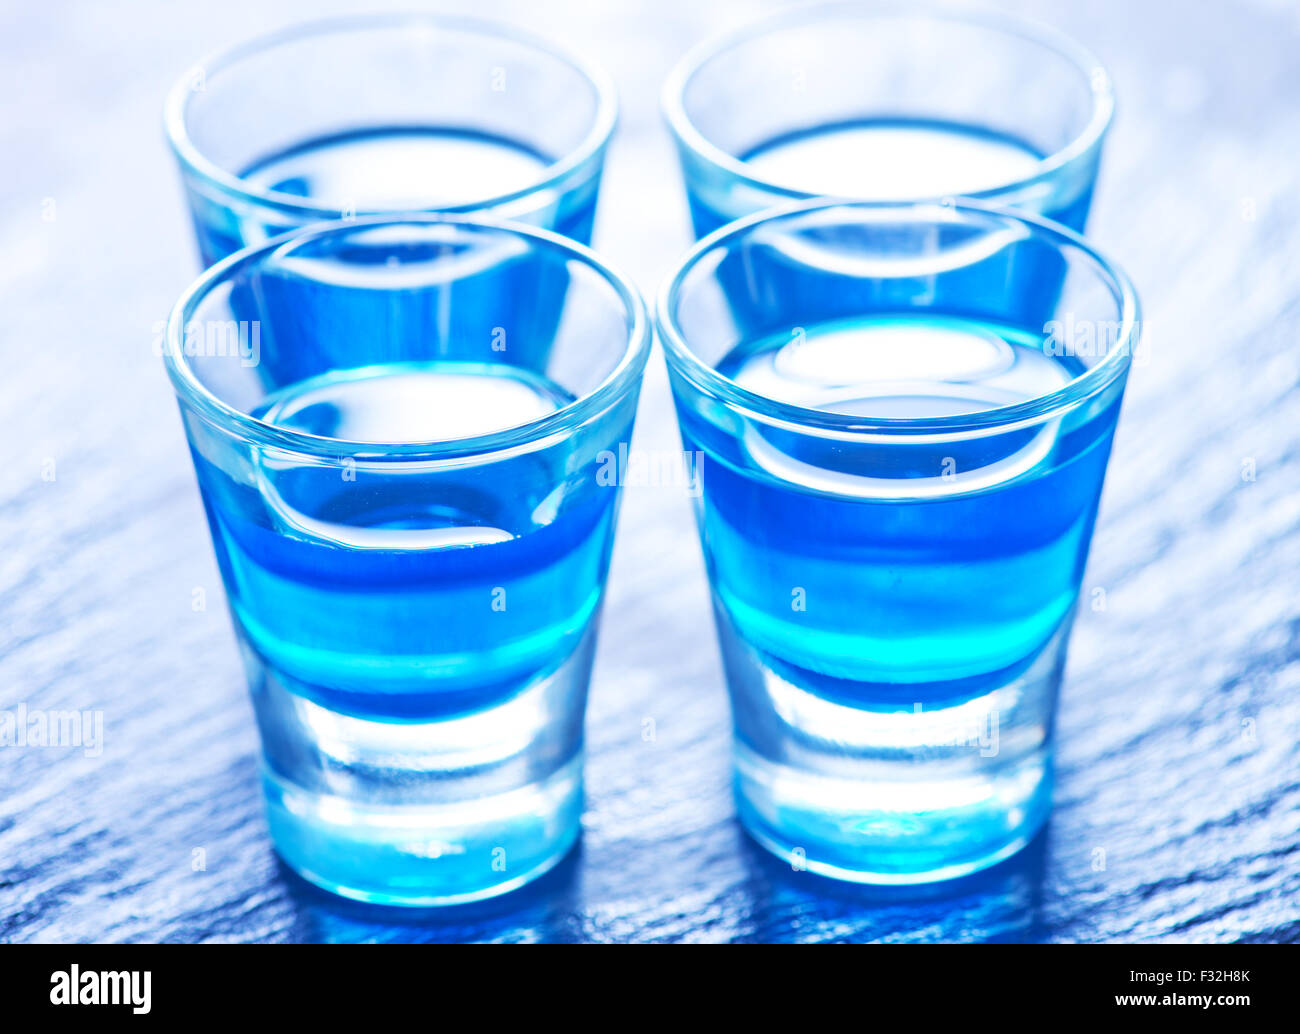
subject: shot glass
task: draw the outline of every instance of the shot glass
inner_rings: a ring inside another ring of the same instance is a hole
[[[598,474],[629,438],[650,335],[636,291],[585,248],[550,232],[464,217],[417,217],[326,223],[239,252],[209,269],[180,299],[166,327],[165,362],[177,395],[261,733],[265,795],[272,838],[282,857],[305,878],[347,897],[386,904],[432,905],[476,900],[515,888],[552,866],[576,841],[581,807],[584,707],[619,498],[618,487]]]
[[[544,227],[585,243],[590,242],[604,155],[617,118],[614,91],[606,74],[546,43],[503,26],[461,18],[406,14],[359,17],[308,24],[257,40],[195,66],[173,87],[165,106],[165,130],[181,170],[204,265],[307,223],[364,215],[424,212],[478,213]]]
[[[960,876],[1005,858],[1029,841],[1049,814],[1054,713],[1071,624],[1139,322],[1137,301],[1127,278],[1074,232],[1036,217],[980,204],[837,202],[823,199],[739,220],[703,240],[682,262],[660,296],[658,320],[685,447],[695,452],[703,489],[696,505],[734,721],[735,791],[740,819],[757,841],[801,868],[847,880],[898,885]],[[1062,287],[1046,320],[1021,303],[1022,280],[994,278],[1023,264],[1060,266]]]
[[[1081,231],[1089,209],[1103,141],[1114,107],[1109,77],[1091,53],[1055,31],[1010,16],[953,9],[940,5],[878,2],[839,4],[786,11],[689,52],[667,81],[662,106],[678,149],[697,239],[731,220],[768,208],[822,195],[889,202],[963,196],[1024,208]]]

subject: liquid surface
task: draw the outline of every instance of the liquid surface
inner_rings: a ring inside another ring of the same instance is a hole
[[[492,198],[528,188],[551,162],[547,158],[508,139],[439,129],[391,129],[341,135],[306,142],[256,163],[242,173],[242,178],[259,187],[355,211],[399,209],[422,209],[464,204]]]
[[[781,402],[834,413],[894,418],[938,417],[980,411],[1026,400],[1063,388],[1082,368],[1044,354],[1036,337],[963,319],[883,316],[827,323],[789,335],[765,339],[735,351],[719,365],[719,370],[749,390]]]
[[[557,158],[506,138],[435,127],[389,127],[307,140],[262,158],[242,170],[239,176],[256,188],[304,198],[341,211],[435,211],[440,208],[470,206],[524,190],[524,197],[508,203],[503,218],[535,223],[586,244],[590,241],[597,197],[595,185],[588,181],[563,190],[530,191]],[[240,249],[301,226],[312,217],[265,207],[204,205],[195,205],[196,227],[202,260],[208,266]]]
[[[503,430],[544,416],[572,400],[569,394],[547,380],[510,367],[446,361],[441,362],[397,364],[332,374],[293,386],[261,409],[261,419],[292,430],[357,442],[387,443],[448,441]]]
[[[1033,174],[1043,156],[1018,140],[957,124],[886,121],[880,120],[829,126],[782,137],[759,146],[743,157],[758,176],[788,188],[815,194],[882,200],[897,200],[967,194],[1010,184]]]

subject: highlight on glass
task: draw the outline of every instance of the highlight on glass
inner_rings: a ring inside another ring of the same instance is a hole
[[[664,89],[663,110],[677,146],[697,239],[734,219],[768,208],[820,196],[889,201],[965,196],[1028,209],[1082,231],[1114,102],[1109,77],[1093,55],[1057,31],[1007,15],[919,3],[843,3],[786,11],[690,51],[677,65]]]
[[[165,132],[179,163],[204,265],[290,229],[319,221],[364,215],[420,212],[480,213],[548,228],[584,243],[590,242],[605,152],[617,118],[612,84],[604,73],[552,45],[507,26],[454,17],[407,14],[358,17],[308,24],[259,39],[194,66],[174,86],[165,105]]]
[[[871,883],[912,883],[960,876],[1004,859],[1028,842],[1050,813],[1054,714],[1072,620],[1139,323],[1137,299],[1126,277],[1078,235],[1046,220],[974,202],[895,204],[819,200],[741,220],[699,242],[664,288],[657,318],[686,449],[701,451],[702,496],[696,505],[734,721],[735,789],[740,819],[760,843],[802,867],[832,877]]]
[[[574,844],[580,828],[584,707],[619,498],[618,486],[596,475],[629,438],[651,332],[636,291],[585,248],[550,232],[458,216],[331,222],[239,252],[210,269],[177,303],[166,331],[165,360],[179,404],[260,727],[269,826],[280,854],[305,878],[348,897],[390,904],[434,905],[479,899],[517,887],[551,866]]]

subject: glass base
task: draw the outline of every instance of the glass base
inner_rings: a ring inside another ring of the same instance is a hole
[[[1018,671],[972,692],[972,684],[896,686],[887,699],[879,687],[860,685],[855,699],[840,691],[833,697],[778,671],[738,635],[720,607],[719,628],[735,723],[735,793],[739,818],[755,840],[797,868],[852,882],[892,885],[923,883],[960,877],[1002,861],[1027,844],[1050,815],[1052,782],[1051,755],[1053,717],[1068,635],[1068,622]]]
[[[839,880],[876,885],[908,885],[954,879],[994,865],[1019,851],[1031,840],[1050,813],[1051,777],[1045,757],[989,779],[945,780],[912,783],[896,780],[842,780],[813,776],[766,762],[739,745],[736,751],[735,792],[738,816],[754,840],[796,868]]]
[[[360,807],[344,799],[308,793],[284,783],[272,773],[263,773],[270,831],[278,853],[299,875],[325,889],[348,898],[375,904],[422,907],[462,904],[501,895],[524,885],[556,865],[571,849],[579,836],[583,794],[580,758],[547,780],[509,793],[436,808],[418,806]]]
[[[341,896],[372,903],[421,907],[465,903],[506,893],[544,873],[566,854],[579,837],[582,802],[582,725],[595,638],[594,622],[576,649],[558,668],[491,707],[465,713],[408,720],[385,720],[335,711],[288,687],[294,684],[246,647],[245,658],[264,751],[263,780],[270,830],[278,853],[301,876]]]

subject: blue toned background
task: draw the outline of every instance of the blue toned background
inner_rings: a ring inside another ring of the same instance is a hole
[[[1300,155],[1300,8],[1291,0],[1008,4],[1076,34],[1111,68],[1120,102],[1089,229],[1137,281],[1148,315],[1149,360],[1135,369],[1119,430],[1061,705],[1057,809],[1049,827],[1024,854],[978,877],[921,891],[856,890],[793,871],[751,846],[735,824],[729,792],[728,713],[687,497],[672,489],[627,489],[589,712],[588,804],[580,850],[535,886],[485,905],[439,913],[390,913],[339,902],[292,877],[273,855],[261,813],[255,728],[174,402],[153,346],[159,322],[198,267],[176,173],[162,140],[159,109],[169,83],[209,51],[302,18],[350,9],[341,2],[226,0],[187,5],[139,3],[8,4],[0,18],[0,59],[11,85],[0,118],[0,332],[6,368],[0,387],[0,709],[102,710],[104,751],[0,747],[0,941],[494,940],[507,941],[1300,940]],[[689,237],[684,198],[656,100],[665,71],[690,43],[774,5],[686,0],[631,3],[480,1],[436,6],[511,19],[594,55],[617,77],[623,104],[596,229],[596,245],[652,294]],[[678,448],[660,356],[652,356],[636,444],[649,450]]]

